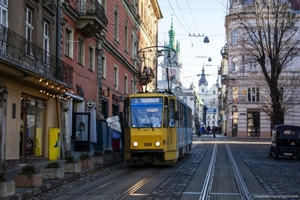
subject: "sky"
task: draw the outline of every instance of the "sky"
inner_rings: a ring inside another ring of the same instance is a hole
[[[198,92],[198,82],[200,78],[197,74],[201,74],[203,66],[204,66],[207,81],[209,87],[216,83],[218,77],[217,74],[217,69],[221,62],[221,58],[220,51],[226,42],[225,37],[225,29],[224,25],[226,13],[226,0],[158,0],[158,1],[163,17],[158,23],[158,45],[163,45],[169,42],[168,32],[171,28],[171,24],[173,19],[173,29],[175,32],[175,45],[177,40],[180,44],[180,62],[182,65],[181,81],[184,87],[189,87],[193,81]],[[207,45],[203,41],[204,37],[202,36],[207,36],[210,41]],[[158,69],[159,74],[157,79],[161,80],[161,66]],[[201,37],[192,37],[188,34],[195,35],[200,34]],[[209,56],[213,60],[209,63],[208,61]]]

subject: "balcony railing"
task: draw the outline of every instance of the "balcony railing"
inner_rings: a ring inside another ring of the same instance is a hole
[[[75,8],[74,9],[79,13],[79,17],[76,23],[77,28],[81,30],[88,37],[93,37],[95,34],[99,33],[106,28],[107,24],[108,24],[108,20],[105,14],[105,10],[97,0],[75,0],[74,4]]]
[[[0,62],[5,62],[10,63],[10,66],[17,68],[21,70],[30,72],[38,76],[43,77],[49,79],[57,79],[54,81],[61,82],[69,87],[72,87],[73,77],[73,68],[69,65],[65,63],[60,59],[46,51],[34,44],[29,42],[24,38],[16,33],[5,27],[0,24]]]

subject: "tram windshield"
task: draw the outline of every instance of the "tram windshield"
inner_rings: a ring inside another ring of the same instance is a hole
[[[162,117],[162,111],[163,103],[162,98],[158,97],[153,98],[153,97],[149,98],[131,98],[130,104],[131,116],[131,126],[134,127],[139,128],[152,127],[161,127]]]

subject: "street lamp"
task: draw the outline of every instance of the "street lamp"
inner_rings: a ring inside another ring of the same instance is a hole
[[[214,116],[213,119],[213,126],[214,128],[213,133],[213,137],[215,137],[215,133],[216,129],[215,124],[215,119],[216,109],[213,110],[214,115],[212,116]]]
[[[2,96],[3,101],[7,101],[8,92],[7,91],[5,86],[0,86],[0,90],[2,88],[4,88],[2,92],[0,92],[0,96],[1,94]]]

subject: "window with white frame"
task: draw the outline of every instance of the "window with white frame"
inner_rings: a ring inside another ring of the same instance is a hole
[[[238,30],[233,30],[231,33],[231,44],[237,44],[238,40]]]
[[[249,70],[252,71],[256,71],[257,69],[257,63],[254,61],[250,61],[249,66]]]
[[[27,8],[26,9],[26,20],[25,22],[26,26],[25,30],[26,28],[25,38],[26,36],[26,53],[30,55],[32,55],[32,46],[31,48],[32,36],[33,28],[34,28],[32,20],[32,14],[33,14],[31,9]]]
[[[115,87],[118,87],[119,80],[118,79],[118,68],[116,65],[114,68],[114,83]]]
[[[44,20],[44,24],[43,29],[44,29],[43,34],[43,44],[44,52],[43,61],[45,64],[49,64],[51,58],[50,57],[50,43],[49,39],[50,41],[49,32],[49,23],[45,21]]]
[[[114,17],[114,37],[115,41],[119,41],[119,18],[118,7],[115,8]]]
[[[233,62],[232,69],[233,72],[236,72],[237,70],[237,63],[235,62]]]
[[[7,19],[7,14],[8,16],[7,9],[8,5],[7,0],[0,0],[0,21],[1,25],[5,26],[6,28],[7,26],[7,22],[8,24]]]
[[[249,87],[248,90],[248,99],[247,97],[248,102],[259,102],[260,96],[259,87]]]
[[[77,54],[78,58],[77,58],[78,60],[77,61],[80,65],[84,65],[84,41],[83,39],[79,37],[77,43]]]
[[[129,76],[125,75],[124,80],[124,90],[125,94],[128,94],[128,77]]]
[[[8,16],[7,9],[7,1],[5,0],[0,0],[0,21],[1,25],[4,25],[2,26],[7,27],[8,22],[7,21],[7,14]],[[2,41],[0,44],[0,50],[3,52],[7,51],[6,50],[6,42],[5,42],[7,39],[7,35],[5,31],[1,30],[0,31],[1,42]]]
[[[137,49],[138,47],[137,42],[137,38],[135,33],[133,31],[132,34],[132,47],[131,52],[132,50],[131,55],[133,59],[136,59],[137,55]]]
[[[95,61],[94,56],[95,58],[94,54],[95,56],[95,48],[91,46],[89,46],[88,62],[88,69],[93,72],[95,71]]]
[[[74,41],[73,36],[73,32],[70,28],[66,28],[65,39],[65,56],[70,57],[68,58],[73,58],[73,46],[74,42],[73,39]]]
[[[105,79],[106,79],[106,73],[107,69],[106,62],[106,56],[104,55],[103,54],[101,58],[102,64],[102,78]]]

